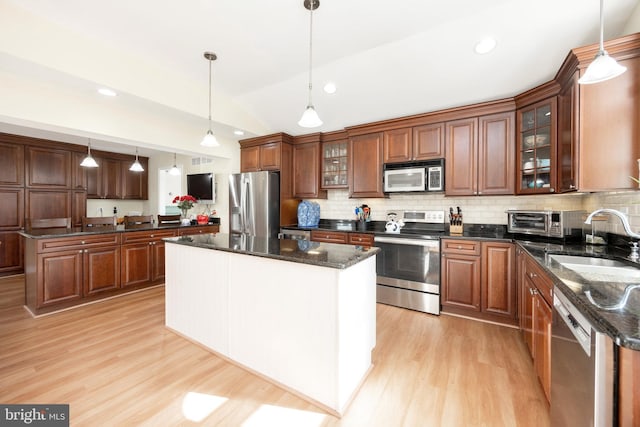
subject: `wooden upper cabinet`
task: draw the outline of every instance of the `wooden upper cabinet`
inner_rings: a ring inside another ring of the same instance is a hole
[[[281,154],[280,152],[281,148],[280,143],[270,143],[260,146],[260,150],[261,170],[273,170],[275,171],[280,170],[281,164]]]
[[[577,69],[561,89],[557,97],[557,186],[559,192],[576,191],[578,183],[578,161],[577,157],[579,144],[579,135],[578,131],[579,121],[579,97],[580,89],[578,83],[579,73]]]
[[[260,146],[250,146],[252,147],[241,148],[241,172],[253,172],[260,171]]]
[[[383,153],[383,137],[382,132],[355,136],[350,138],[349,147],[349,167],[350,197],[384,197],[382,177]]]
[[[437,123],[414,127],[413,130],[413,160],[422,160],[437,159],[445,157],[444,146],[445,128],[444,123]]]
[[[446,146],[445,150],[446,154],[445,175],[445,192],[447,196],[458,196],[475,195],[477,192],[476,186],[477,176],[477,162],[478,144],[477,140],[478,118],[471,118],[452,121],[446,123]]]
[[[0,186],[22,186],[24,182],[24,147],[21,145],[4,142],[0,141]]]
[[[57,188],[71,188],[71,152],[62,149],[27,146],[25,150],[26,164],[26,187],[32,187]]]
[[[478,167],[477,195],[510,195],[515,193],[515,146],[514,142],[515,124],[515,112],[508,112],[479,117]]]
[[[318,140],[314,142],[294,143],[293,148],[293,198],[326,198],[327,194],[326,191],[320,189],[320,154],[321,145],[318,134],[317,136]]]
[[[384,163],[405,162],[413,160],[412,132],[410,128],[404,128],[385,131],[383,134],[383,159]]]
[[[122,178],[121,176],[122,188],[122,199],[148,200],[148,159],[143,157],[139,157],[139,161],[144,169],[144,171],[140,172],[130,171],[129,168],[132,164],[132,160],[122,160],[121,164]]]
[[[82,161],[85,157],[87,153],[76,152],[72,152],[72,161],[71,165],[72,173],[72,189],[77,190],[87,190],[87,171],[93,168],[87,168],[80,165]]]
[[[444,157],[444,123],[437,123],[409,128],[396,129],[384,132],[384,163],[396,163],[436,159]]]
[[[110,199],[122,199],[122,165],[120,160],[115,159],[105,158],[102,162],[101,167],[103,187],[103,198]]]
[[[0,187],[0,230],[16,230],[22,228],[24,225],[24,188],[6,187]]]
[[[557,184],[556,178],[557,162],[556,128],[557,122],[557,97],[555,96],[518,109],[517,116],[518,128],[516,145],[517,149],[516,172],[517,176],[516,190],[518,194],[556,193]]]

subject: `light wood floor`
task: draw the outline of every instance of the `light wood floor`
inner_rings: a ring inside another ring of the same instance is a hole
[[[436,426],[545,426],[549,424],[548,407],[518,330],[447,316],[434,316],[384,305],[377,306],[377,346],[373,355],[375,366],[344,417],[338,420],[296,396],[221,359],[164,328],[164,288],[160,287],[59,313],[34,319],[23,308],[23,277],[0,279],[0,403],[69,403],[72,426],[168,426],[191,425],[234,426],[357,427]],[[204,403],[195,407],[211,411],[200,423],[189,421],[182,411],[199,397]]]

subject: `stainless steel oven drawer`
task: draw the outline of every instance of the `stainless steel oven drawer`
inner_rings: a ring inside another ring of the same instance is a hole
[[[440,315],[440,299],[439,295],[387,286],[378,284],[377,287],[377,302],[381,303],[410,309],[427,313]]]

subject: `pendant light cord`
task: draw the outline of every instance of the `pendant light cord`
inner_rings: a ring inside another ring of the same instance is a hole
[[[600,52],[604,52],[604,23],[603,4],[604,0],[600,0]]]
[[[309,99],[308,106],[312,106],[312,49],[312,45],[313,23],[313,12],[315,4],[315,0],[310,0],[310,26],[309,49]]]
[[[211,117],[212,103],[211,99],[212,97],[212,59],[209,59],[209,113],[208,117],[209,121],[209,130],[211,133],[211,125],[212,115]]]

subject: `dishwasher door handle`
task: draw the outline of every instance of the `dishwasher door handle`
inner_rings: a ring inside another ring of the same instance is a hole
[[[374,237],[374,242],[385,243],[389,243],[405,245],[418,246],[439,248],[439,244],[440,244],[438,239],[433,240],[411,239],[402,238],[386,237],[378,237]]]

